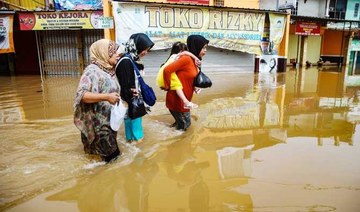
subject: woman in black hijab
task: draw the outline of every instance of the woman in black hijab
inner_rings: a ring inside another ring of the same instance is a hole
[[[134,67],[130,59],[123,57],[118,63],[116,67],[116,74],[120,84],[121,88],[121,99],[128,103],[129,106],[132,98],[132,97],[139,94],[139,90],[136,88],[139,88],[138,82],[136,79],[134,71]],[[128,41],[125,45],[125,54],[129,55],[139,70],[145,69],[142,63],[141,58],[147,54],[150,49],[155,45],[146,34],[142,33],[137,33],[130,36]],[[134,119],[128,117],[124,119],[125,126],[125,130],[126,140],[130,143],[134,141],[138,143],[141,143],[144,136],[142,124],[142,117]]]
[[[207,47],[209,40],[200,35],[190,35],[187,39],[187,46],[190,52],[194,54],[196,56],[201,60],[203,59],[201,58],[205,55],[206,51],[204,52],[202,52],[204,46]]]
[[[198,68],[195,63],[193,59],[188,55],[184,55],[172,63],[168,65],[164,68],[164,84],[165,90],[168,90],[166,96],[166,105],[176,122],[172,126],[176,127],[176,129],[182,130],[186,130],[191,124],[191,118],[189,109],[185,107],[184,103],[181,99],[177,94],[175,90],[169,90],[170,86],[171,78],[171,74],[175,72],[180,80],[183,87],[183,91],[186,98],[191,101],[193,94],[195,88],[193,82],[198,73]],[[209,42],[209,41],[200,35],[190,35],[187,39],[187,43],[189,51],[201,60],[206,53],[206,48]]]

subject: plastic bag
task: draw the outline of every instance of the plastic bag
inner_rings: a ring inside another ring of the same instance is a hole
[[[147,114],[147,113],[144,102],[141,96],[141,95],[137,96],[132,97],[130,104],[129,103],[128,115],[131,119],[135,119],[143,116]]]
[[[198,75],[195,77],[194,82],[194,86],[200,88],[207,88],[212,86],[212,83],[209,77],[208,77],[201,71],[199,71]]]
[[[112,130],[117,131],[120,127],[124,119],[126,113],[128,109],[121,100],[119,102],[112,106],[110,118],[110,126]]]

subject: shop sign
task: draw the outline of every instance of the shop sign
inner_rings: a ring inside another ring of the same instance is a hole
[[[209,5],[209,0],[167,0],[167,2],[178,3],[183,3],[196,4]]]
[[[112,28],[110,29],[114,28],[114,24],[113,19],[112,17],[99,17],[97,20],[97,24],[98,28],[104,29],[108,28]]]
[[[195,7],[186,5],[163,5],[139,3],[117,2],[113,1],[113,12],[115,23],[116,42],[121,43],[125,43],[133,33],[145,32],[155,44],[154,50],[171,48],[172,44],[177,41],[186,42],[187,36],[195,34],[201,35],[210,41],[209,45],[218,48],[247,52],[253,54],[262,55],[260,45],[264,27],[265,13],[243,11],[239,9],[211,8],[204,6]]]
[[[277,71],[278,64],[277,64],[278,59],[277,55],[262,55],[259,60],[259,73],[276,73]]]
[[[14,52],[13,33],[13,15],[0,15],[0,54],[3,53],[9,53]]]
[[[296,24],[296,29],[295,34],[298,35],[320,35],[320,24],[315,22],[311,22],[297,21]]]
[[[360,51],[360,40],[352,40],[350,48],[350,51]]]
[[[61,12],[20,12],[19,15],[20,30],[51,30],[74,29],[100,29],[113,28],[113,17],[104,17],[102,11],[63,11]]]

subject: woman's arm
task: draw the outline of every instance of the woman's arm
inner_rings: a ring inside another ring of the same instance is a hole
[[[96,103],[102,101],[108,101],[109,103],[114,105],[114,104],[120,100],[120,96],[119,94],[115,92],[111,93],[99,93],[85,92],[85,94],[83,96],[81,101],[84,103]]]
[[[184,51],[180,53],[179,52],[178,57],[184,56],[182,55],[187,55],[191,57],[195,62],[196,65],[199,66],[201,65],[201,60],[193,54],[191,52],[187,51]]]
[[[126,59],[121,60],[116,69],[116,75],[120,84],[121,90],[121,98],[127,102],[129,103],[134,94],[134,90],[136,90],[135,85],[135,78],[134,69],[133,65],[130,60],[125,58]]]

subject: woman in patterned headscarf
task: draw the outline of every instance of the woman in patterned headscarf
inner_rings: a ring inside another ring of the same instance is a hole
[[[134,67],[131,61],[125,57],[121,59],[116,67],[116,74],[118,78],[119,82],[121,86],[121,98],[128,103],[130,111],[132,97],[139,94],[139,90],[135,88],[140,86],[135,86],[136,80],[134,71]],[[146,34],[142,33],[137,33],[130,36],[128,41],[125,45],[125,53],[130,56],[139,70],[145,69],[142,63],[141,58],[147,54],[150,49],[155,45]],[[132,142],[141,143],[144,136],[142,124],[142,117],[134,119],[128,117],[124,119],[125,127],[125,134],[127,142],[132,143]]]
[[[113,105],[120,100],[120,87],[116,77],[114,68],[119,58],[116,52],[119,46],[113,41],[106,39],[102,39],[93,43],[90,48],[90,56],[91,64],[87,66],[80,79],[79,85],[76,93],[76,97],[74,105],[74,122],[76,126],[81,132],[81,139],[86,153],[99,155],[104,161],[108,162],[115,158],[121,154],[116,141],[117,132],[113,131],[110,126],[110,121],[111,105]]]

